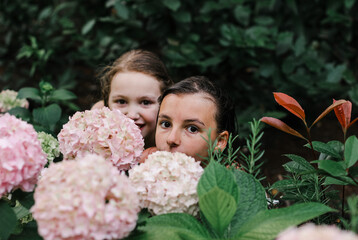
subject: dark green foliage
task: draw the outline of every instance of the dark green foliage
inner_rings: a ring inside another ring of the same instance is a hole
[[[92,85],[96,84],[94,72],[98,67],[107,64],[129,49],[144,48],[158,53],[166,63],[174,79],[178,80],[193,75],[207,75],[226,88],[236,103],[241,123],[246,123],[254,117],[260,118],[265,111],[276,109],[271,100],[271,91],[279,91],[294,95],[306,104],[319,102],[326,103],[332,98],[350,98],[352,102],[358,104],[357,61],[357,5],[354,0],[336,1],[330,0],[304,1],[283,1],[277,0],[261,1],[247,0],[233,1],[229,0],[211,1],[168,0],[150,1],[137,0],[77,1],[38,1],[2,0],[0,6],[0,86],[17,90],[22,86],[36,86],[41,79],[50,82],[57,88]],[[98,96],[99,92],[89,87],[82,90],[81,94]],[[245,125],[241,131],[246,131]]]

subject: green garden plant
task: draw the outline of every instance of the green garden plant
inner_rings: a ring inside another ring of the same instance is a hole
[[[269,117],[264,117],[260,120],[280,130],[307,141],[306,147],[310,149],[312,153],[313,159],[307,160],[300,156],[292,154],[285,154],[291,161],[283,165],[288,174],[287,179],[282,180],[277,182],[272,185],[272,189],[278,190],[282,195],[282,199],[297,202],[320,202],[332,207],[340,211],[340,216],[335,213],[316,219],[318,223],[334,223],[340,218],[345,219],[350,217],[345,214],[346,209],[345,188],[344,186],[348,185],[357,186],[358,175],[355,164],[358,160],[358,141],[357,137],[353,135],[346,139],[347,129],[358,120],[358,117],[351,122],[351,102],[344,100],[334,101],[313,123],[309,128],[306,122],[304,111],[295,99],[283,93],[274,93],[275,101],[302,120],[307,132],[307,138],[280,120]],[[311,134],[311,127],[324,117],[332,110],[334,110],[343,130],[344,138],[343,142],[335,140],[326,143],[318,141],[312,141]],[[337,185],[341,190],[342,194],[342,198],[337,197]]]
[[[69,114],[71,114],[80,109],[72,101],[77,98],[75,94],[65,89],[56,89],[48,82],[41,81],[38,88],[25,87],[20,89],[18,93],[18,98],[25,98],[31,100],[30,109],[18,107],[9,110],[9,113],[14,115],[32,124],[37,131],[44,131],[56,135],[62,127],[62,125],[68,121]],[[61,110],[63,109],[67,110],[64,112]]]
[[[253,239],[257,240],[274,239],[278,233],[290,226],[296,225],[304,222],[325,213],[332,211],[332,209],[319,203],[303,203],[284,208],[268,210],[264,189],[260,183],[251,175],[243,171],[233,168],[229,169],[219,164],[216,160],[212,160],[205,169],[204,173],[200,179],[197,189],[199,198],[200,214],[199,220],[190,215],[182,213],[176,213],[160,215],[148,218],[127,238],[130,239],[241,239]]]

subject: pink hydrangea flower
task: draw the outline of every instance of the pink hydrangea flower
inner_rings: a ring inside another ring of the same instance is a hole
[[[73,159],[77,157],[81,157],[89,153],[96,153],[111,161],[120,170],[127,170],[134,165],[138,164],[144,145],[144,141],[139,128],[135,125],[134,121],[127,117],[118,110],[111,110],[105,107],[101,109],[87,110],[83,112],[77,112],[71,117],[68,123],[64,125],[58,136],[60,146],[60,150],[63,154],[65,159]]]
[[[188,213],[195,216],[198,212],[198,198],[196,189],[199,180],[204,170],[195,159],[179,152],[173,153],[162,151],[157,151],[157,152],[150,154],[145,162],[132,168],[129,172],[129,177],[135,188],[139,197],[141,207],[146,208],[154,215],[177,212],[181,212]]]
[[[28,108],[29,104],[27,100],[25,99],[21,99],[17,98],[18,94],[16,91],[10,90],[2,90],[0,93],[0,112],[5,112],[13,108],[18,107]]]
[[[333,225],[332,226],[326,225],[315,225],[311,223],[310,224],[306,224],[301,227],[297,228],[289,228],[278,235],[277,240],[318,240],[322,239],[327,240],[358,240],[358,236],[354,233],[349,231],[342,230],[337,227]]]
[[[40,141],[37,138],[37,134],[32,125],[29,124],[7,113],[0,116],[0,197],[4,194],[8,193],[17,188],[20,188],[24,191],[30,192],[34,189],[34,185],[36,184],[38,176],[46,163],[47,163],[46,155],[42,150]]]
[[[129,179],[125,175],[121,175],[115,166],[100,156],[93,154],[89,154],[73,161],[64,161],[51,164],[43,174],[34,193],[35,204],[31,209],[34,219],[37,221],[39,234],[45,239],[51,240],[56,239],[120,239],[126,237],[135,228],[138,215],[139,209],[139,201],[135,191],[131,186]]]

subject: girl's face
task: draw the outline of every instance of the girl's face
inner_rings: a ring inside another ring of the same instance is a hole
[[[208,148],[207,143],[203,138],[207,139],[208,130],[211,129],[211,140],[214,141],[219,136],[217,133],[217,125],[215,117],[217,107],[207,94],[203,93],[197,93],[193,94],[178,94],[180,95],[171,94],[167,95],[163,100],[159,110],[156,134],[156,146],[160,151],[181,152],[193,157],[198,161],[203,161],[200,156],[207,157],[208,155]],[[226,144],[227,131],[225,131],[223,137],[218,138],[218,147],[225,148]]]
[[[161,93],[160,88],[160,82],[153,77],[149,75],[138,72],[119,72],[112,79],[108,103],[110,109],[119,109],[124,114],[133,120],[140,129],[145,142],[146,147],[154,146],[154,142],[156,122],[156,118],[158,111],[159,105],[157,100]]]

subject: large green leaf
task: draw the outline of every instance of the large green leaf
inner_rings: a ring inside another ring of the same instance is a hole
[[[173,11],[177,11],[180,7],[181,6],[181,2],[178,0],[164,0],[162,1],[165,6]]]
[[[139,230],[145,232],[138,238],[132,238],[135,239],[172,239],[206,239],[210,238],[210,235],[206,229],[192,216],[188,214],[180,213],[171,213],[169,214],[159,215],[148,219],[146,225],[138,227]]]
[[[43,108],[37,108],[33,110],[33,115],[34,121],[46,126],[48,126],[57,123],[60,119],[62,111],[58,104],[52,104],[48,106]]]
[[[215,161],[211,161],[207,167],[206,167],[204,172],[200,179],[197,187],[197,191],[199,198],[211,190],[212,188],[217,187],[223,190],[231,195],[237,203],[238,196],[239,194],[237,184],[234,177],[233,173],[229,170]]]
[[[292,154],[285,154],[284,156],[288,157],[289,158],[293,161],[297,163],[297,164],[302,167],[301,168],[307,171],[312,171],[316,169],[307,161],[307,160],[300,156]]]
[[[238,186],[239,192],[239,198],[237,204],[237,209],[235,214],[229,226],[228,236],[233,236],[237,233],[240,227],[259,212],[263,210],[267,209],[267,200],[265,195],[265,191],[262,185],[251,175],[245,172],[237,170],[234,170],[234,174],[236,182]]]
[[[12,208],[6,202],[2,200],[0,200],[0,239],[3,240],[7,240],[10,235],[15,228],[17,223],[17,220],[16,215]]]
[[[8,111],[9,114],[14,115],[14,116],[23,120],[29,122],[31,118],[31,114],[29,110],[25,108],[20,107],[16,107],[11,109]]]
[[[331,175],[336,177],[340,176],[344,176],[347,175],[346,169],[344,167],[344,162],[342,161],[337,162],[332,160],[321,160],[317,161],[314,161],[319,163],[318,168],[325,171]]]
[[[237,204],[234,198],[228,193],[224,191],[217,187],[214,187],[208,192],[203,195],[199,198],[199,203],[200,209],[211,226],[219,236],[223,236],[224,231],[225,231],[232,219],[236,211],[236,206]]]
[[[358,140],[356,136],[351,136],[346,140],[345,145],[344,156],[346,165],[347,167],[348,168],[354,165],[358,160]]]
[[[339,153],[334,147],[330,146],[330,144],[323,143],[323,142],[314,141],[312,142],[313,148],[314,150],[319,152],[324,153],[331,156],[336,158],[341,159],[341,157]],[[304,145],[309,148],[311,148],[309,144]]]
[[[320,203],[312,203],[306,203],[296,204],[290,207],[268,210],[263,211],[259,213],[243,226],[240,228],[239,232],[236,236],[236,239],[265,240],[270,240],[275,238],[280,232],[289,227],[297,225],[328,212],[334,211],[334,210]]]
[[[29,87],[24,87],[26,88],[21,88],[18,93],[18,97],[21,98],[27,98],[32,99],[36,101],[41,101],[41,97],[40,92],[38,89]]]
[[[63,89],[59,89],[54,91],[53,91],[51,95],[50,94],[50,99],[53,100],[63,100],[63,101],[76,99],[78,97],[75,94],[70,91]]]

